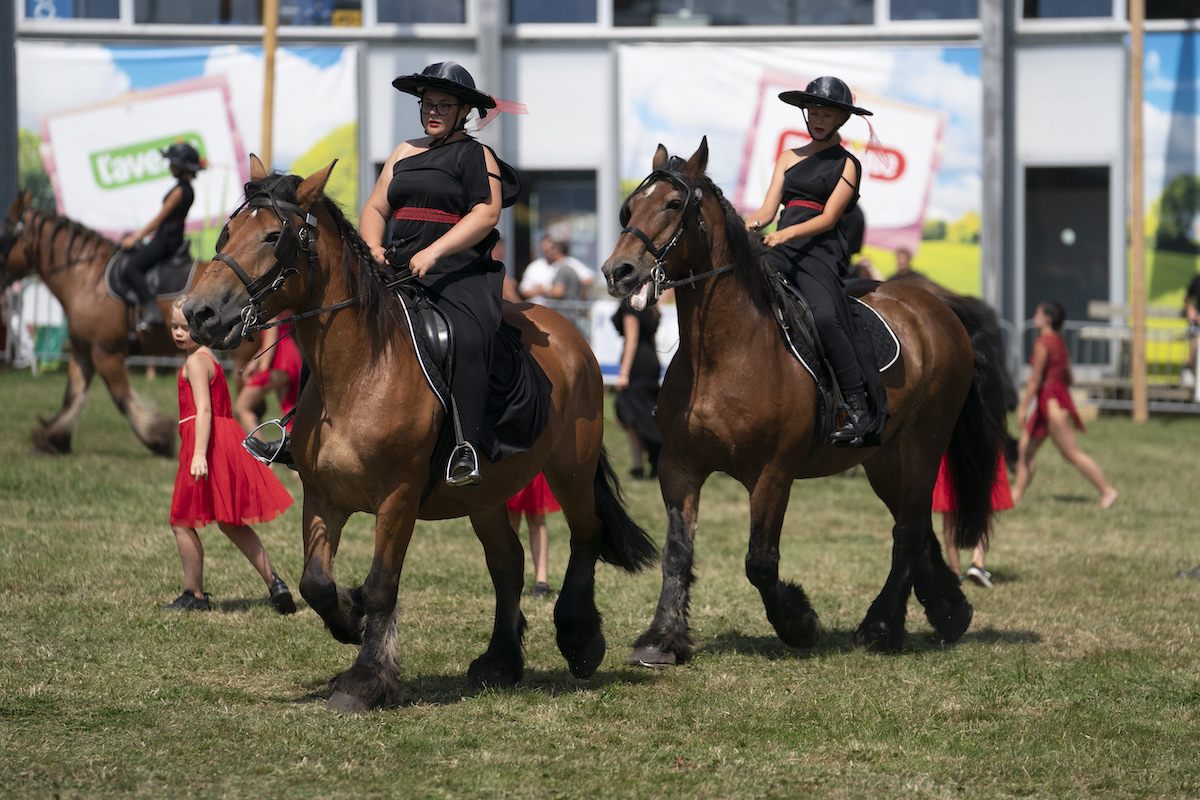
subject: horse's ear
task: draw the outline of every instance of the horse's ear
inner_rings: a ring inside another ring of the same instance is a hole
[[[337,161],[335,158],[327,167],[312,174],[301,183],[297,189],[297,204],[303,208],[309,208],[322,194],[327,181]]]
[[[268,172],[260,159],[254,154],[250,154],[250,176],[252,180],[258,181],[268,177]]]
[[[664,145],[660,143],[653,158],[652,166],[652,170],[657,171],[663,168],[667,161],[669,156],[668,152]]]
[[[709,153],[706,136],[704,136],[698,149],[689,160],[687,164],[687,168],[689,173],[694,176],[705,173]]]
[[[23,194],[19,193],[11,205],[9,211],[9,219],[15,220],[19,220],[29,202],[29,192]]]

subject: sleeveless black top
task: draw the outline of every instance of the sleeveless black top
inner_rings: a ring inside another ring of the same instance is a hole
[[[860,180],[862,172],[860,161],[839,145],[809,156],[788,169],[784,176],[782,199],[784,206],[777,228],[782,229],[816,217],[841,180],[847,158],[853,162]],[[831,230],[808,238],[794,239],[777,246],[785,252],[792,264],[805,269],[805,262],[817,261],[824,265],[836,275],[841,275],[850,254],[845,228],[840,219]],[[859,193],[856,185],[853,196],[845,211],[849,212],[856,207]],[[811,205],[787,205],[794,201],[800,201]],[[809,262],[807,271],[811,273],[815,265]]]
[[[491,187],[484,154],[485,145],[468,138],[447,143],[397,161],[388,188],[389,206],[400,215],[393,221],[390,259],[398,266],[407,264],[412,257],[441,237],[475,206],[491,198]],[[500,235],[494,230],[476,244],[458,253],[441,258],[429,272],[430,276],[452,272],[491,272],[503,269],[502,265],[492,260],[490,252]]]
[[[173,209],[165,220],[163,224],[174,222],[182,226],[194,201],[195,196],[194,189],[189,181],[179,180],[175,186],[163,197],[164,203],[166,199],[175,188],[180,188],[182,191],[182,197],[180,203]]]

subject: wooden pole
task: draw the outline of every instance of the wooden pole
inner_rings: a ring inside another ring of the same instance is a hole
[[[1131,273],[1130,291],[1132,310],[1131,368],[1133,411],[1133,422],[1144,423],[1148,420],[1148,400],[1146,347],[1147,341],[1146,324],[1145,251],[1143,109],[1144,65],[1144,0],[1129,0],[1129,14],[1131,26],[1130,72],[1131,90],[1131,220],[1130,227]]]
[[[275,71],[275,54],[277,38],[278,14],[278,0],[263,0],[263,12],[264,34],[263,39],[264,61],[263,107],[261,160],[268,171],[272,169],[273,118]]]

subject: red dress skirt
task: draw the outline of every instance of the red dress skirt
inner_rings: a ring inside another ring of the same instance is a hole
[[[542,514],[560,511],[561,507],[553,495],[543,474],[539,472],[532,482],[506,502],[506,508],[511,512],[517,512],[525,514]]]
[[[271,360],[269,369],[261,371],[245,381],[245,386],[268,386],[271,371],[283,371],[288,375],[289,381],[288,390],[285,397],[280,400],[281,412],[284,416],[295,406],[298,396],[302,359],[299,349],[291,335],[292,326],[289,322],[280,326],[278,342],[270,353]]]
[[[1056,400],[1068,413],[1076,429],[1082,432],[1086,430],[1071,396],[1069,386],[1069,354],[1060,336],[1053,333],[1047,333],[1039,338],[1035,344],[1040,344],[1046,349],[1047,357],[1042,383],[1037,392],[1037,405],[1027,420],[1026,429],[1032,439],[1039,440],[1045,438],[1048,433],[1048,403],[1050,399]]]
[[[198,527],[214,522],[247,525],[273,519],[293,504],[293,499],[270,469],[250,456],[241,445],[245,433],[232,415],[232,405],[223,368],[214,360],[214,375],[209,385],[212,411],[212,423],[207,452],[209,475],[198,481],[191,476],[190,469],[195,443],[195,408],[191,385],[184,377],[181,368],[177,381],[179,399],[181,446],[170,515],[170,525]]]
[[[946,458],[943,454],[932,498],[932,510],[936,512],[958,511],[956,499],[948,475]],[[993,510],[999,511],[1013,508],[1013,504],[1005,457],[1000,453],[997,465],[997,471],[992,488],[991,497]]]

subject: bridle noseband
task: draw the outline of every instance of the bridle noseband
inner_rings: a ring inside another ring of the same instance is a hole
[[[733,270],[733,264],[701,273],[689,273],[689,277],[675,281],[667,280],[664,265],[670,252],[680,241],[688,226],[693,211],[698,218],[697,228],[705,249],[709,248],[707,227],[701,207],[704,192],[681,170],[686,162],[678,156],[671,156],[664,168],[656,169],[628,196],[630,200],[650,185],[661,180],[669,181],[684,192],[685,199],[678,223],[670,236],[664,244],[656,247],[652,239],[638,227],[629,225],[631,214],[627,199],[620,212],[620,220],[623,227],[621,234],[629,233],[641,240],[647,252],[655,261],[651,274],[653,300],[657,300],[666,289],[693,284],[703,278]]]
[[[274,248],[274,264],[258,278],[252,279],[240,264],[231,256],[219,251],[228,240],[228,223],[220,238],[214,260],[226,264],[244,285],[250,297],[249,302],[242,310],[243,336],[272,326],[263,317],[261,306],[265,299],[282,288],[289,277],[300,274],[292,264],[299,250],[305,252],[309,260],[310,283],[315,281],[318,257],[314,245],[318,237],[317,219],[310,210],[306,210],[293,203],[278,200],[265,192],[253,196],[231,214],[230,221],[245,208],[270,208],[281,222],[282,228]],[[303,220],[298,230],[294,228],[284,211],[297,215]]]

